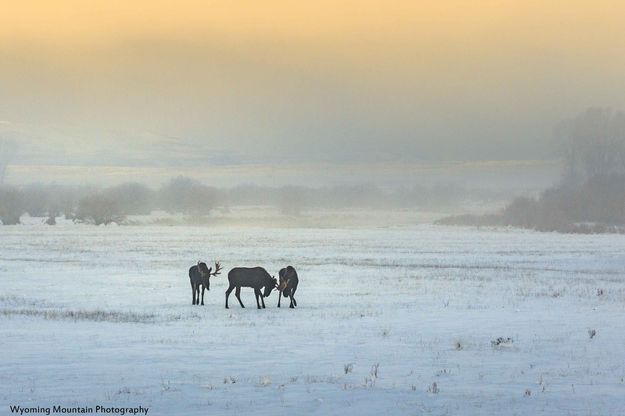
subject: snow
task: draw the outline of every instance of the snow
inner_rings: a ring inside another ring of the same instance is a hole
[[[625,235],[566,235],[505,229],[491,230],[424,225],[349,229],[153,226],[96,227],[65,223],[51,227],[32,220],[29,225],[0,227],[0,414],[9,414],[9,405],[150,407],[149,415],[257,414],[262,415],[311,414],[448,414],[463,415],[504,414],[622,414],[625,410]],[[263,266],[272,274],[291,263],[300,275],[296,309],[276,308],[277,295],[269,296],[266,310],[257,310],[251,289],[242,290],[243,309],[232,299],[230,310],[224,308],[227,270],[235,266]],[[198,260],[223,262],[224,274],[213,279],[204,306],[192,306],[187,269]],[[493,344],[500,337],[506,342]]]

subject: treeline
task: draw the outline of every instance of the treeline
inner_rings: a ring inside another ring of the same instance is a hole
[[[502,198],[496,191],[470,190],[453,185],[417,186],[391,190],[387,190],[371,185],[340,186],[316,188],[298,186],[266,187],[251,185],[223,188],[210,187],[188,177],[176,177],[156,189],[137,183],[128,183],[106,188],[81,187],[56,185],[48,186],[37,184],[22,187],[0,186],[0,221],[6,225],[19,223],[20,217],[26,213],[34,217],[46,217],[49,224],[54,224],[57,217],[61,216],[76,221],[96,224],[121,223],[128,215],[147,215],[157,210],[194,217],[210,216],[211,211],[217,208],[227,211],[231,206],[269,205],[278,207],[284,215],[299,215],[305,210],[319,208],[341,209],[346,208],[416,208],[426,210],[453,208],[468,200],[478,200]]]
[[[625,232],[625,113],[604,109],[590,109],[573,119],[564,121],[558,128],[556,134],[564,165],[563,177],[560,184],[545,191],[538,197],[520,197],[515,199],[500,212],[483,216],[465,215],[444,218],[437,223],[453,225],[506,225],[538,230],[579,233]]]
[[[447,217],[436,222],[439,224],[450,225],[497,226],[509,226],[546,231],[554,231],[568,233],[625,233],[625,175],[603,175],[590,178],[579,186],[560,186],[548,189],[538,197],[517,197],[500,212],[487,215],[462,215]]]
[[[34,217],[48,217],[48,224],[55,224],[55,217],[62,216],[75,221],[97,224],[121,223],[128,215],[147,215],[156,210],[193,215],[207,215],[210,210],[223,203],[223,191],[203,185],[189,178],[179,177],[171,180],[156,190],[143,184],[132,182],[106,188],[96,188],[88,186],[73,186],[33,184],[19,188],[4,185],[0,189],[0,220],[4,225],[17,224],[21,216],[26,213]]]

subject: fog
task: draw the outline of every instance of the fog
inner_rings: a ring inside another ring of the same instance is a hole
[[[465,174],[463,186],[454,181],[450,172],[486,168],[486,176],[502,172],[511,164],[442,166],[448,181],[429,184],[423,178],[410,184],[406,177],[391,185],[383,186],[376,182],[337,183],[330,185],[275,185],[263,185],[253,181],[244,185],[216,186],[188,176],[173,177],[155,188],[139,182],[128,182],[106,186],[99,183],[82,186],[49,182],[0,186],[0,220],[3,225],[20,224],[23,213],[33,217],[47,217],[46,224],[55,225],[57,217],[62,216],[64,220],[96,224],[132,224],[138,221],[129,217],[160,215],[150,221],[158,223],[182,223],[200,224],[215,223],[216,218],[231,224],[234,217],[230,215],[233,208],[250,207],[260,223],[267,223],[267,208],[272,208],[274,220],[277,212],[281,224],[285,217],[297,218],[296,224],[302,225],[302,213],[308,213],[306,225],[323,226],[339,223],[345,225],[342,215],[311,220],[313,215],[330,210],[404,211],[409,216],[401,219],[386,219],[379,224],[389,225],[413,221],[415,213],[431,212],[453,214],[437,220],[437,224],[494,226],[509,225],[546,231],[575,232],[625,232],[625,113],[603,108],[592,108],[560,123],[556,130],[556,140],[561,161],[559,180],[539,192],[535,188],[519,186],[525,182],[517,174],[515,186],[506,185],[512,178],[495,183],[484,178],[472,181]],[[15,142],[6,140],[2,142],[1,174],[15,153]],[[407,173],[414,177],[415,171],[409,164],[396,172],[376,171],[371,178],[390,177],[398,173]],[[249,169],[258,173],[264,170],[258,165]],[[372,225],[370,214],[361,223]],[[518,164],[517,169],[534,167],[527,164]],[[360,181],[367,176],[352,175]],[[318,176],[313,168],[308,174]],[[294,181],[294,176],[287,175],[288,180]],[[293,164],[286,167],[296,169]]]
[[[562,133],[563,120],[576,119],[588,109],[625,109],[625,85],[621,80],[625,67],[625,27],[621,24],[625,9],[621,2],[573,0],[564,7],[555,3],[470,1],[383,2],[376,0],[307,3],[287,0],[270,0],[260,5],[242,1],[120,2],[62,0],[52,4],[31,0],[8,5],[0,17],[0,180],[12,192],[24,192],[26,201],[43,194],[32,189],[53,189],[72,198],[70,217],[79,216],[80,200],[134,184],[156,195],[176,178],[192,181],[211,201],[219,194],[219,206],[229,206],[240,200],[235,190],[247,189],[258,197],[245,203],[279,205],[283,193],[295,190],[305,196],[306,207],[432,208],[472,212],[473,201],[496,208],[518,197],[539,198],[547,190],[567,182],[583,188],[602,175],[585,172],[580,180],[579,161],[562,147],[562,139],[575,149],[585,147],[585,139],[602,137],[595,127]],[[368,193],[370,199],[341,203],[340,191]],[[171,208],[158,197],[149,207],[190,214],[188,207]],[[453,202],[443,196],[455,189]]]
[[[556,158],[552,141],[554,124],[591,106],[625,108],[624,59],[625,31],[621,23],[623,4],[615,1],[572,1],[565,8],[556,4],[451,0],[442,2],[323,1],[310,6],[296,1],[274,0],[258,5],[241,2],[135,2],[133,6],[101,1],[88,3],[64,0],[51,5],[32,0],[6,6],[0,18],[0,135],[19,144],[14,166],[105,166],[180,169],[259,164],[264,166],[309,163],[324,172],[323,164],[411,164],[466,161],[550,160]]]

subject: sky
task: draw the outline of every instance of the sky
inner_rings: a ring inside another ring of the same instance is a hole
[[[625,2],[607,0],[525,1],[463,0],[262,0],[181,0],[173,1],[151,0],[25,0],[3,2],[0,17],[0,137],[18,142],[18,163],[24,165],[217,166],[253,163],[280,165],[303,163],[349,164],[434,162],[468,160],[525,160],[554,158],[552,134],[555,123],[593,106],[625,109]]]

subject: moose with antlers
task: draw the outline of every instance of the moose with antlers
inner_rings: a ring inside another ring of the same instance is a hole
[[[278,307],[280,307],[280,301],[282,296],[290,298],[290,308],[293,308],[297,306],[297,303],[294,297],[299,281],[297,273],[295,269],[291,266],[287,266],[286,268],[282,268],[279,272],[278,299]]]
[[[198,261],[197,265],[192,266],[189,270],[189,276],[192,289],[192,304],[197,305],[199,304],[204,305],[204,290],[210,290],[210,277],[219,275],[221,270],[221,266],[219,262],[215,262],[215,269],[213,272],[211,267],[210,269],[204,262]],[[201,287],[201,304],[200,301],[200,285]]]

